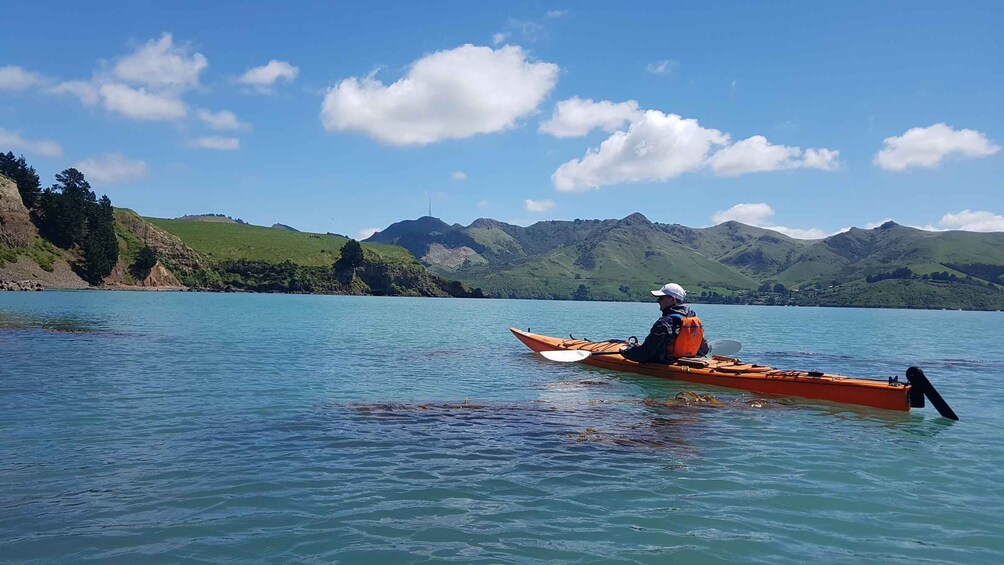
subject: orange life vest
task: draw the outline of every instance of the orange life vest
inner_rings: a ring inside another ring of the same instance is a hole
[[[696,356],[698,353],[704,338],[702,322],[698,316],[684,316],[676,314],[672,316],[679,318],[681,322],[679,332],[676,337],[666,348],[666,355],[671,358],[690,357]]]

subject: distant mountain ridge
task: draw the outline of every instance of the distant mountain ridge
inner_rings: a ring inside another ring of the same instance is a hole
[[[909,293],[922,295],[929,286],[931,301],[945,301],[945,282],[969,285],[964,295],[986,295],[980,306],[1004,305],[1004,233],[930,232],[888,222],[874,229],[855,229],[817,240],[798,240],[775,231],[731,221],[707,228],[655,223],[636,212],[622,219],[557,221],[544,221],[525,227],[481,217],[465,227],[428,216],[395,223],[365,240],[404,246],[432,272],[484,288],[490,294],[501,297],[624,300],[647,299],[647,291],[669,280],[680,282],[698,299],[703,292],[708,300],[738,294],[751,295],[784,292],[787,303],[814,293],[836,295],[826,299],[840,303],[848,292],[868,303],[870,294],[897,294],[890,289],[913,279]],[[900,268],[897,278],[883,276]],[[875,296],[877,305],[890,306]],[[791,291],[806,293],[793,297]]]

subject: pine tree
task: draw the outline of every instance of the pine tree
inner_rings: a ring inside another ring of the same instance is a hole
[[[118,259],[118,244],[114,231],[114,214],[110,199],[103,195],[98,204],[89,206],[87,212],[87,221],[86,238],[83,243],[84,265],[85,278],[93,284],[98,284],[111,273]]]
[[[23,155],[18,158],[14,157],[13,153],[9,151],[5,154],[0,152],[0,172],[15,181],[24,204],[30,211],[36,206],[40,193],[40,180],[34,168],[28,165]]]

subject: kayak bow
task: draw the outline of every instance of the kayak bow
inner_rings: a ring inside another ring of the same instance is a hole
[[[885,381],[855,378],[812,371],[795,371],[748,363],[731,357],[715,356],[708,358],[683,358],[672,364],[634,362],[617,353],[624,343],[613,341],[592,342],[587,340],[558,338],[525,332],[511,327],[511,332],[533,351],[578,350],[591,352],[581,363],[602,368],[707,385],[744,390],[764,394],[805,398],[891,410],[908,411],[912,407],[923,407],[925,395],[941,415],[954,420],[959,419],[937,392],[919,368],[912,367],[907,371],[908,383],[901,382],[895,377]]]

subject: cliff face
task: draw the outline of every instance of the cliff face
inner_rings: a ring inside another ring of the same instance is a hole
[[[0,175],[0,245],[22,248],[31,246],[37,232],[30,220],[29,213],[23,203],[15,182],[4,175]]]
[[[209,268],[209,265],[201,255],[186,245],[176,236],[144,220],[137,214],[131,210],[118,208],[115,212],[115,219],[117,224],[156,251],[164,266],[172,270],[180,270],[184,271]]]

